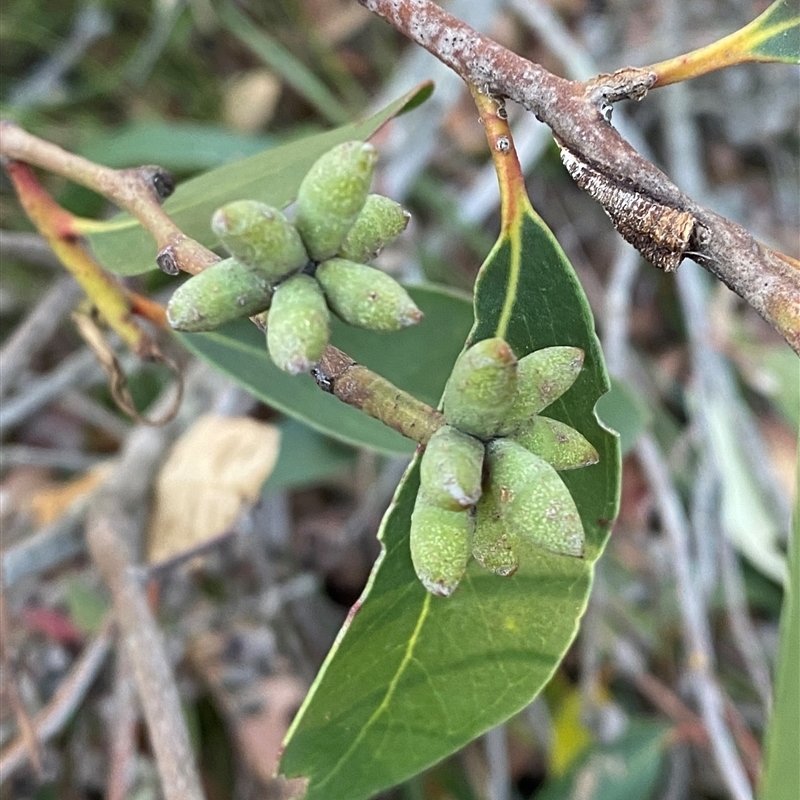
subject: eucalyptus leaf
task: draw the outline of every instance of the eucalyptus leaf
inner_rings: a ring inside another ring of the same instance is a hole
[[[177,173],[190,173],[217,167],[225,163],[252,156],[277,145],[280,140],[274,136],[242,134],[217,125],[183,122],[146,121],[134,123],[86,138],[78,152],[85,158],[115,168],[135,167],[142,164],[155,163]]]
[[[287,776],[308,778],[308,800],[362,800],[426,768],[524,708],[548,681],[573,640],[588,598],[594,563],[605,544],[618,501],[619,453],[618,439],[598,423],[593,407],[609,385],[589,309],[577,278],[559,245],[524,197],[517,196],[518,213],[484,263],[476,286],[475,323],[468,342],[495,336],[505,337],[519,357],[544,346],[565,344],[582,348],[586,355],[585,367],[575,384],[547,412],[580,431],[599,450],[600,463],[562,475],[579,509],[587,539],[586,560],[556,556],[525,544],[520,553],[521,566],[512,578],[497,578],[472,561],[458,589],[448,598],[431,596],[416,580],[409,552],[409,524],[419,483],[418,461],[413,461],[378,532],[384,549],[364,593],[351,612],[287,736],[281,769]],[[425,358],[426,348],[410,357]]]
[[[634,446],[639,436],[651,422],[652,415],[644,399],[631,385],[618,379],[612,378],[610,391],[599,399],[596,408],[598,416],[605,425],[619,434],[621,451],[623,455],[627,454]]]
[[[295,141],[222,166],[179,185],[173,195],[164,202],[164,209],[183,232],[208,247],[217,245],[216,238],[210,228],[211,216],[218,207],[230,201],[245,198],[257,200],[282,209],[291,203],[305,174],[320,155],[340,143],[352,139],[363,140],[371,136],[390,119],[424,101],[432,90],[432,84],[425,82],[365,121],[347,125],[325,133]],[[94,253],[105,268],[120,275],[135,275],[156,269],[156,246],[149,233],[127,214],[120,214],[101,229],[87,235]]]
[[[329,478],[340,477],[354,465],[356,453],[354,449],[331,439],[297,420],[287,419],[278,424],[281,432],[279,455],[276,464],[262,488],[262,494],[280,490],[292,489],[315,484]]]
[[[269,358],[263,333],[247,320],[240,320],[211,333],[178,335],[188,348],[208,361],[272,407],[341,442],[393,455],[410,455],[415,450],[415,443],[321,390],[309,375],[290,376],[278,369]],[[425,316],[422,322],[399,332],[378,333],[348,326],[334,318],[331,342],[353,358],[428,404],[436,405],[448,376],[472,323],[473,315],[470,303],[464,296],[442,288],[423,286],[407,289]]]
[[[745,44],[747,52],[756,60],[779,61],[790,63],[800,63],[800,3],[796,0],[778,0],[743,30],[746,31]]]
[[[666,726],[640,721],[632,723],[627,731],[612,744],[588,747],[574,765],[563,777],[548,783],[536,794],[536,800],[569,800],[582,795],[581,787],[592,786],[591,800],[646,800],[654,795],[668,740]]]
[[[219,5],[217,11],[220,22],[231,34],[256,55],[289,86],[293,89],[333,124],[341,124],[349,118],[348,110],[316,75],[305,64],[273,37],[242,13],[232,4],[226,2]]]

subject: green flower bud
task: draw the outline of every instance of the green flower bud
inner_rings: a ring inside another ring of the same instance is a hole
[[[536,415],[509,437],[546,461],[557,470],[567,470],[591,465],[599,462],[599,453],[583,435],[573,428],[558,420]]]
[[[454,511],[465,509],[475,504],[481,496],[481,486],[484,446],[482,442],[450,426],[446,425],[438,429],[430,439],[421,458],[420,469],[420,483],[428,499],[437,506]]]
[[[335,256],[342,244],[346,235],[355,222],[365,203],[378,154],[372,145],[358,141],[350,141],[341,144],[321,156],[313,165],[303,180],[298,190],[295,224],[312,259],[318,261]]]
[[[502,516],[502,511],[495,496],[488,492],[481,497],[476,507],[475,529],[472,542],[472,555],[486,569],[502,577],[510,576],[516,571],[519,565],[518,538],[517,532],[505,525]]]
[[[209,331],[237,318],[254,314],[269,307],[273,290],[264,278],[253,273],[235,259],[229,258],[214,264],[190,278],[176,289],[167,306],[167,316],[170,326],[177,330],[190,332]]]
[[[279,210],[255,200],[241,200],[232,202],[218,209],[212,217],[211,226],[226,248],[237,260],[266,279],[275,282],[286,275],[303,267],[309,259],[299,234],[293,225]]]
[[[316,277],[324,290],[331,309],[343,320],[352,325],[378,331],[398,331],[422,320],[422,313],[402,286],[389,275],[369,266],[338,258],[323,261],[317,268]]]
[[[552,466],[517,443],[507,439],[497,439],[487,445],[488,486],[484,494],[496,507],[496,513],[507,530],[516,532],[519,537],[554,553],[576,557],[583,557],[585,536],[579,513],[567,488]]]
[[[396,239],[406,229],[411,215],[399,204],[389,198],[376,194],[369,194],[363,208],[347,234],[338,252],[339,257],[360,263],[365,263],[375,258],[385,247]]]
[[[425,588],[434,595],[448,596],[454,591],[464,574],[469,559],[473,526],[473,517],[467,510],[449,511],[429,502],[423,491],[419,492],[411,518],[410,531],[410,550],[415,572]]]
[[[316,365],[328,343],[330,331],[330,317],[323,293],[316,280],[306,275],[296,275],[283,282],[275,290],[267,323],[267,344],[269,353],[274,363],[282,370],[291,374],[297,374],[308,371]]]
[[[491,437],[499,432],[513,402],[517,386],[517,360],[509,345],[502,338],[493,338],[480,341],[461,354],[456,362],[445,389],[443,400],[443,412],[446,420],[450,425],[478,437]]]
[[[508,415],[502,426],[502,433],[507,433],[519,427],[557,399],[570,388],[578,376],[583,366],[584,352],[578,348],[567,346],[555,346],[537,350],[520,359],[518,367],[518,384],[517,393]]]

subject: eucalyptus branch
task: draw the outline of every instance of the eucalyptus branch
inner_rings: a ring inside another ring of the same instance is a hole
[[[0,156],[44,168],[96,191],[131,213],[156,241],[159,251],[156,261],[167,272],[185,271],[194,275],[219,260],[218,256],[195,240],[184,235],[160,206],[160,202],[171,190],[171,178],[161,167],[149,166],[126,170],[109,169],[73,154],[26,132],[14,123],[3,120],[0,124]],[[443,422],[441,414],[353,360],[334,347],[328,346],[314,374],[320,387],[413,440],[424,444]],[[71,240],[91,230],[94,224],[91,220],[81,220],[65,213],[61,218],[62,233],[68,241],[62,246],[72,248],[81,247]],[[155,313],[145,298],[129,295],[131,309],[144,316],[153,317]],[[111,279],[106,273],[95,279]]]
[[[384,378],[356,362],[340,350],[329,345],[325,350],[319,364],[312,372],[318,386],[349,405],[359,409],[407,437],[421,444],[426,444],[435,431],[444,424],[443,414],[400,389]]]
[[[175,187],[171,174],[159,166],[146,166],[130,169],[111,169],[74,154],[29,133],[13,122],[3,119],[0,123],[0,156],[36,166],[67,178],[100,194],[131,214],[155,239],[159,252],[157,259],[163,270],[176,274],[180,270],[195,273],[219,259],[216,255],[182,232],[161,207],[160,202],[170,195]],[[87,233],[103,225],[89,220],[76,220],[73,224],[75,234]]]
[[[480,34],[428,0],[358,0],[458,73],[467,83],[482,87],[486,92],[516,101],[550,127],[577,183],[602,204],[621,234],[650,260],[668,270],[675,269],[685,255],[691,257],[745,300],[800,353],[800,263],[759,243],[747,230],[685,196],[671,180],[623,139],[609,122],[613,103],[624,98],[640,99],[656,84],[657,73],[648,69],[627,68],[583,82],[564,80]]]

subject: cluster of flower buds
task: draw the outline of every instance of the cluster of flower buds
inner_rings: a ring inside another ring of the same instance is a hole
[[[435,432],[420,459],[420,490],[411,517],[410,548],[416,574],[429,592],[447,596],[455,590],[472,555],[482,566],[500,576],[511,576],[519,566],[521,540],[561,555],[583,557],[584,532],[578,511],[568,489],[556,471],[597,464],[599,454],[580,432],[561,422],[539,414],[569,389],[583,367],[584,352],[576,347],[558,346],[537,350],[518,360],[507,342],[500,338],[482,340],[461,354],[455,365],[444,392],[443,413],[447,424]]]
[[[231,255],[188,280],[176,290],[167,307],[168,322],[175,329],[194,332],[211,330],[238,317],[256,315],[258,323],[267,330],[267,349],[276,366],[291,374],[305,373],[316,365],[329,341],[331,311],[349,324],[377,331],[397,331],[420,321],[423,315],[405,290],[392,277],[366,264],[406,228],[410,215],[392,199],[369,193],[378,152],[368,142],[348,141],[327,152],[314,163],[299,187],[293,223],[279,210],[253,200],[234,201],[215,211],[211,228]]]

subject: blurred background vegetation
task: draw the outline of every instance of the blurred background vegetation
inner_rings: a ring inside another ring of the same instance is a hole
[[[381,266],[407,282],[436,281],[467,291],[498,230],[497,188],[475,109],[461,81],[351,0],[160,0],[150,3],[5,1],[0,19],[0,111],[29,131],[108,166],[163,165],[182,179],[235,159],[365,115],[429,77],[438,87],[429,102],[380,133],[377,190],[406,204],[414,216],[408,232],[381,257]],[[645,264],[617,237],[600,208],[570,183],[546,128],[516,107],[509,109],[532,200],[571,258],[593,308],[612,372],[624,381],[628,406],[615,409],[628,451],[645,426],[658,441],[672,491],[686,510],[694,577],[712,633],[716,678],[724,693],[726,723],[751,780],[758,774],[774,664],[800,405],[799,361],[755,313],[697,269],[683,284]],[[3,539],[4,615],[0,729],[4,758],[18,734],[9,680],[32,715],[54,706],[67,716],[42,751],[41,772],[21,766],[0,787],[4,798],[98,798],[106,795],[110,771],[124,769],[131,798],[160,797],[154,763],[123,662],[100,661],[94,682],[68,705],[57,692],[72,679],[76,661],[103,632],[108,600],[78,537],[88,501],[135,426],[113,406],[103,378],[68,319],[80,296],[28,224],[5,177],[0,178],[2,357],[35,313],[37,331],[3,396],[0,505]],[[375,532],[404,464],[342,446],[264,407],[222,378],[204,375],[204,399],[186,413],[248,416],[282,432],[275,469],[222,536],[170,541],[168,564],[150,565],[152,594],[176,669],[208,796],[214,800],[288,796],[272,775],[283,734],[349,608],[363,587],[377,552]],[[621,509],[581,635],[543,696],[511,722],[385,797],[413,800],[448,798],[724,798],[728,790],[711,762],[705,723],[688,697],[681,605],[669,565],[673,555],[657,509],[659,489],[633,453],[625,459]],[[639,104],[623,103],[614,114],[621,131],[695,198],[748,227],[759,239],[797,259],[799,94],[795,69],[777,65],[747,65],[660,90]],[[682,4],[676,0],[451,0],[452,13],[516,51],[571,79],[654,62],[712,41],[753,19],[766,4],[742,0]],[[60,203],[78,215],[110,215],[105,200],[56,176],[41,176]],[[159,395],[169,375],[125,361],[141,408]],[[172,282],[156,271],[130,282],[163,301]],[[111,756],[125,708],[130,746],[124,758]],[[37,541],[52,555],[37,562]],[[171,486],[187,484],[186,466]]]

